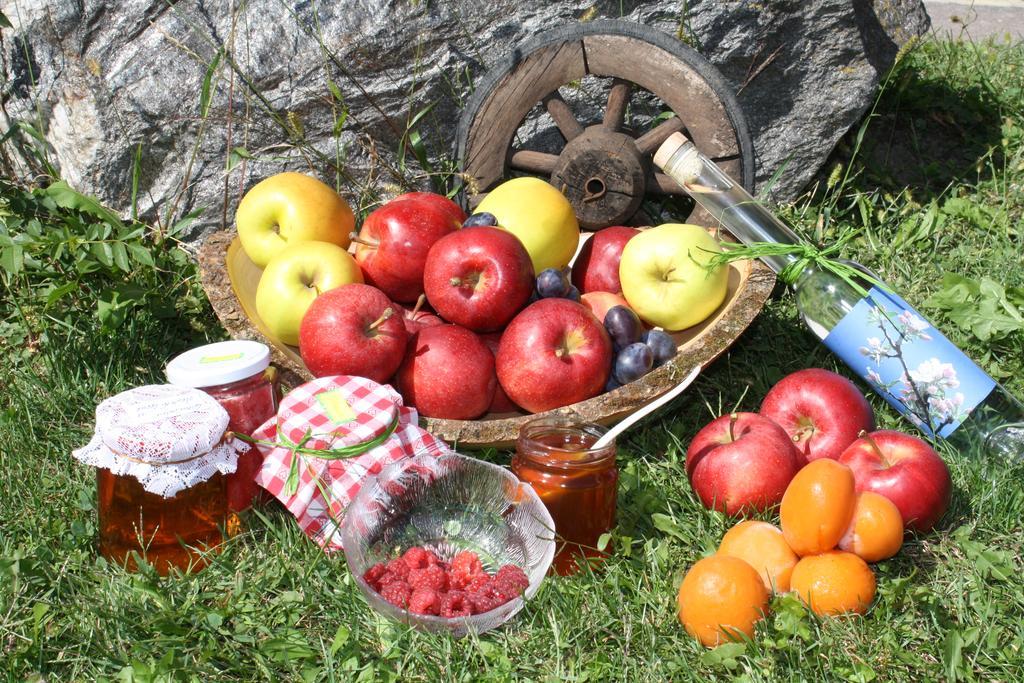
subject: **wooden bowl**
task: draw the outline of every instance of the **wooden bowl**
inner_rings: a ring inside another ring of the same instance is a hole
[[[612,424],[665,393],[696,366],[706,366],[726,350],[756,317],[773,289],[776,275],[760,260],[730,263],[727,297],[721,306],[701,324],[673,334],[680,348],[673,360],[638,380],[615,390],[569,406],[533,415],[522,413],[490,415],[471,421],[424,418],[424,427],[437,436],[451,443],[468,447],[507,447],[514,442],[522,425],[538,416],[565,415],[581,422]],[[297,348],[277,341],[270,335],[255,309],[255,294],[262,271],[245,254],[234,230],[222,230],[211,235],[205,240],[198,254],[202,284],[219,319],[233,338],[258,340],[270,345],[274,362],[282,369],[284,383],[295,386],[313,377],[302,362]]]

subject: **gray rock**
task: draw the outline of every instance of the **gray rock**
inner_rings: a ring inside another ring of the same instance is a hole
[[[14,28],[3,30],[3,123],[26,122],[45,137],[48,158],[71,184],[128,213],[134,176],[138,179],[137,211],[165,226],[195,209],[204,211],[195,228],[231,223],[235,202],[256,180],[287,167],[311,172],[338,185],[355,207],[364,209],[404,186],[428,187],[431,173],[441,174],[454,168],[451,158],[458,114],[473,81],[500,55],[544,29],[583,19],[620,16],[678,35],[715,63],[737,90],[753,134],[761,183],[786,164],[771,194],[776,198],[793,198],[813,176],[840,137],[864,114],[901,45],[928,29],[928,19],[920,0],[702,0],[682,4],[672,1],[455,0],[339,0],[327,3],[251,0],[245,3],[202,0],[87,0],[75,2],[0,1]],[[420,168],[407,139],[404,156],[397,153],[411,119],[430,107],[417,124],[431,169]],[[24,152],[20,173],[37,169],[28,150],[38,144],[25,131],[18,136]]]

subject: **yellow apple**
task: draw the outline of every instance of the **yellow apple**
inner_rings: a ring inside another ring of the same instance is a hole
[[[619,273],[624,297],[641,319],[650,324],[674,331],[690,327],[703,321],[721,304],[727,294],[728,266],[710,267],[709,262],[714,255],[721,252],[720,244],[703,227],[687,224],[664,224],[641,232],[626,243],[620,262]]]
[[[236,211],[236,225],[243,250],[258,267],[265,267],[274,256],[288,245],[306,241],[330,242],[346,249],[350,242],[350,234],[354,227],[354,215],[345,200],[333,189],[316,178],[295,172],[282,172],[259,182],[244,195]]]
[[[297,345],[299,328],[303,315],[319,294],[346,284],[363,282],[361,270],[351,255],[339,245],[317,241],[307,241],[287,246],[271,259],[264,271],[257,287],[255,303],[257,312],[271,334],[275,339],[288,344]]]
[[[520,177],[505,182],[491,190],[475,210],[476,213],[487,212],[493,214],[497,220],[498,226],[516,235],[524,245],[531,258],[536,274],[548,268],[561,268],[567,266],[575,254],[580,238],[579,226],[572,206],[562,193],[545,181],[534,177]]]

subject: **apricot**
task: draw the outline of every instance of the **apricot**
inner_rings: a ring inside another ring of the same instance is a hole
[[[828,616],[846,613],[865,613],[875,596],[876,584],[874,573],[863,559],[852,553],[841,551],[830,551],[821,554],[804,557],[798,562],[791,575],[791,587],[803,602],[819,615]]]
[[[802,557],[834,549],[849,527],[856,501],[854,476],[850,468],[831,459],[823,458],[814,461],[803,467],[794,477],[784,493],[780,508],[780,526],[785,539],[794,552]]]
[[[790,577],[793,567],[798,563],[798,558],[788,544],[779,528],[767,522],[751,520],[741,522],[730,529],[724,536],[718,550],[718,554],[734,557],[745,561],[758,571],[766,588],[782,594],[790,589]]]
[[[687,631],[707,647],[713,647],[721,643],[737,639],[739,632],[753,637],[755,624],[767,614],[769,595],[757,571],[743,560],[725,555],[713,555],[697,562],[686,574],[677,595],[678,618]]]
[[[900,550],[903,540],[904,528],[901,514],[897,506],[886,497],[874,492],[866,491],[858,494],[851,523],[838,544],[840,549],[856,554],[865,561],[871,563],[892,557]]]

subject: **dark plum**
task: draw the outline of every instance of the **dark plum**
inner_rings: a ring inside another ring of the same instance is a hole
[[[654,360],[654,367],[659,367],[673,358],[677,351],[677,346],[675,341],[670,335],[663,331],[659,330],[652,330],[644,332],[641,341],[651,348]]]
[[[610,308],[605,314],[604,325],[612,340],[616,352],[640,340],[642,329],[641,321],[633,310],[625,306],[618,305]]]
[[[570,285],[568,280],[561,270],[553,268],[549,268],[538,274],[536,282],[536,291],[540,298],[560,298],[565,297],[568,292]]]
[[[579,289],[575,286],[570,286],[568,290],[564,296],[564,298],[577,302],[581,302],[581,295]]]
[[[605,392],[609,392],[622,386],[615,378],[614,375],[610,375],[605,387]]]
[[[463,223],[463,227],[484,226],[498,226],[497,219],[494,215],[488,212],[481,212],[470,215]]]
[[[613,374],[616,380],[623,385],[636,380],[648,373],[653,368],[653,354],[650,348],[645,343],[638,342],[629,345],[619,351],[615,359]]]

